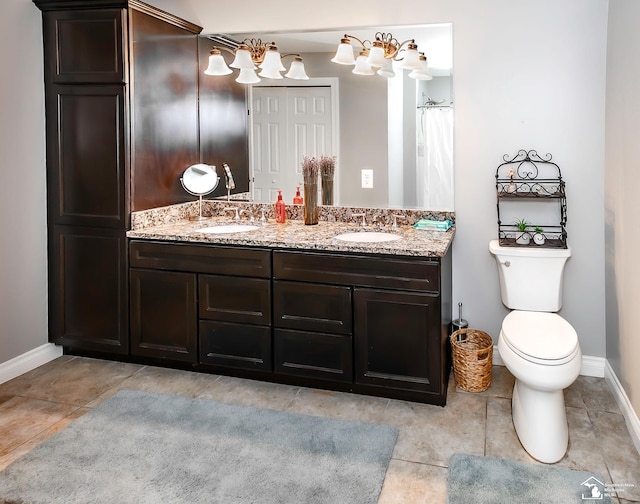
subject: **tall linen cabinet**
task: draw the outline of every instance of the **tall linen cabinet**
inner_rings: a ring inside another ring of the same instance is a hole
[[[49,341],[73,350],[129,354],[128,258],[126,232],[130,224],[130,210],[184,201],[176,174],[200,159],[198,111],[198,34],[202,28],[138,1],[32,0],[42,12],[45,75],[48,257]],[[132,187],[140,187],[141,194],[136,204]],[[153,194],[155,199],[146,202],[146,194]]]

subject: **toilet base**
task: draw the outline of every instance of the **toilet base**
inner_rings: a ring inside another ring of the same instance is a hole
[[[568,428],[563,390],[543,391],[529,387],[520,380],[516,379],[512,397],[512,416],[515,429],[522,446],[532,457],[541,462],[548,463],[555,463],[562,459],[568,448]]]

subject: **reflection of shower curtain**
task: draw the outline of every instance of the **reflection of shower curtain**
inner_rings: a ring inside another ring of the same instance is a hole
[[[453,190],[453,109],[448,107],[419,108],[417,118],[417,165],[416,169],[417,181],[417,203],[419,208],[453,211],[454,207]]]

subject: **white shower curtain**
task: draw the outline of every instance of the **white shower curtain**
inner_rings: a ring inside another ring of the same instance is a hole
[[[416,173],[417,201],[418,207],[433,210],[453,211],[454,207],[453,180],[453,109],[449,107],[418,108],[417,119],[417,160]]]

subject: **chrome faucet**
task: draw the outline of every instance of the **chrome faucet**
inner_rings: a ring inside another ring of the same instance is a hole
[[[243,209],[239,211],[239,215],[242,216],[243,214],[247,214],[249,216],[249,220],[250,222],[254,222],[255,220],[255,218],[253,214],[250,210],[246,209]]]
[[[351,216],[355,218],[360,217],[362,217],[362,221],[360,225],[362,228],[366,227],[366,221],[365,217],[366,215],[365,213],[362,213],[358,214],[352,214]]]
[[[225,184],[227,191],[227,201],[230,201],[230,191],[235,188],[235,183],[229,166],[226,162],[222,164],[225,171]]]
[[[393,217],[392,229],[394,229],[394,230],[398,228],[397,221],[399,219],[406,221],[406,217],[402,215],[398,215],[394,214]]]
[[[239,212],[237,207],[227,207],[223,209],[224,212],[228,212],[230,211],[235,212],[235,216],[232,218],[236,221],[240,221],[240,217]]]

